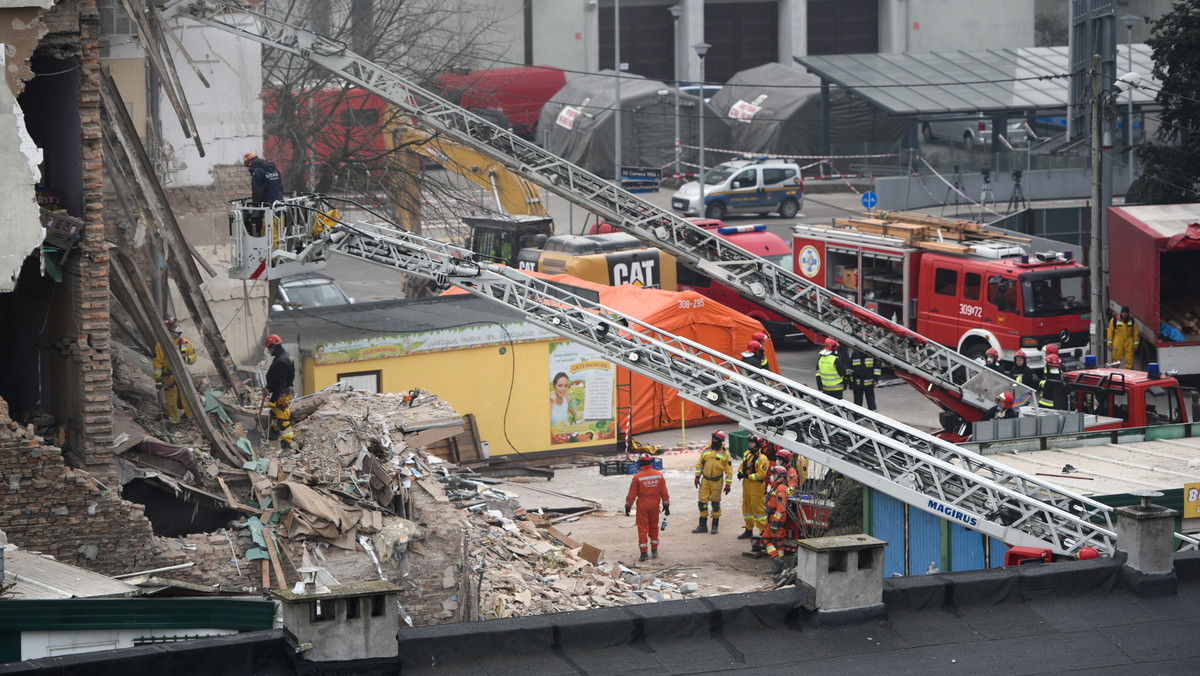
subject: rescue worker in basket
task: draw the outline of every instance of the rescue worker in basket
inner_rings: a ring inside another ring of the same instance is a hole
[[[767,520],[766,507],[766,481],[771,462],[766,457],[766,441],[758,435],[750,435],[748,451],[741,460],[736,477],[742,481],[742,504],[745,529],[736,539],[752,539],[756,527],[761,537],[765,533]],[[760,550],[761,546],[754,546]]]
[[[817,372],[817,381],[819,390],[837,399],[842,399],[848,372],[838,353],[838,342],[832,338],[826,338],[823,349],[819,354]]]
[[[1122,306],[1120,314],[1111,318],[1107,332],[1107,347],[1109,348],[1112,362],[1123,362],[1124,369],[1133,369],[1134,355],[1140,344],[1140,335],[1136,323],[1130,314],[1130,307]]]
[[[156,389],[163,392],[165,410],[170,424],[180,424],[182,415],[190,416],[190,410],[180,394],[176,377],[171,371],[161,344],[156,344],[153,365]],[[163,322],[174,344],[179,351],[185,365],[194,365],[197,359],[193,346],[187,339],[182,337],[182,330],[177,319],[171,316]]]
[[[625,515],[630,516],[632,507],[636,504],[637,510],[636,520],[640,553],[639,561],[645,561],[650,558],[658,558],[659,540],[659,506],[661,501],[663,514],[669,516],[669,496],[665,478],[661,472],[653,468],[653,458],[644,452],[639,458],[639,472],[633,476],[625,503]],[[650,550],[649,558],[647,552],[648,545]]]
[[[1014,354],[1013,366],[1008,375],[1012,379],[1031,389],[1036,389],[1037,385],[1037,375],[1027,363],[1027,356],[1024,350],[1019,350]],[[1022,405],[1029,402],[1022,401]]]
[[[757,340],[752,339],[747,343],[745,351],[740,355],[743,362],[751,366],[762,370],[769,371],[770,367],[765,353],[765,349],[762,343]]]
[[[243,155],[243,163],[251,175],[251,196],[248,206],[259,207],[270,207],[273,203],[284,199],[284,191],[280,172],[274,164],[265,160],[252,151]],[[248,209],[244,211],[247,226],[252,236],[259,237],[264,236],[264,211],[260,209]]]
[[[717,534],[721,515],[721,498],[722,492],[727,495],[732,489],[732,466],[729,452],[724,446],[726,438],[725,432],[718,430],[712,433],[710,446],[703,451],[696,466],[694,484],[698,490],[699,524],[693,533],[709,533],[707,522],[710,503],[713,519],[711,534]]]
[[[1039,384],[1039,406],[1049,408],[1064,410],[1068,408],[1067,393],[1067,388],[1061,372],[1061,359],[1057,353],[1049,353],[1046,357],[1046,369],[1043,377]]]
[[[1014,400],[1014,395],[1010,392],[1002,392],[996,397],[997,404],[989,409],[984,415],[983,420],[1002,419],[1010,419],[1019,417],[1018,412],[1013,408]]]
[[[985,353],[985,365],[989,368],[1001,374],[1005,374],[1005,370],[999,361],[999,353],[997,349],[993,347],[989,347]]]
[[[266,376],[265,393],[270,404],[271,421],[269,439],[280,438],[283,451],[290,450],[294,439],[294,430],[292,429],[290,405],[293,398],[293,387],[295,372],[293,360],[283,346],[281,338],[274,333],[267,337],[265,344],[273,359]]]

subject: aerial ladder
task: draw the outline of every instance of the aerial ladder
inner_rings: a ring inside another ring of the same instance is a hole
[[[318,264],[335,252],[403,271],[443,286],[453,285],[520,312],[527,321],[593,349],[615,363],[679,391],[682,397],[739,421],[743,428],[908,504],[1015,546],[1040,546],[1070,556],[1089,546],[1109,555],[1116,550],[1109,507],[862,408],[825,395],[594,303],[550,282],[533,279],[510,267],[480,261],[470,251],[386,225],[340,222],[320,196],[299,196],[271,208],[273,220],[287,231],[265,259],[270,279],[277,254],[283,257],[281,268]],[[910,382],[919,383],[942,404],[976,419],[996,392],[1020,387],[981,365],[882,318],[693,225],[354,55],[342,43],[258,14],[260,34],[244,23],[246,9],[224,2],[179,0],[163,4],[164,16],[185,16],[306,58],[404,108],[426,129],[440,132],[506,165],[509,169],[602,216],[637,237],[669,251],[692,266],[785,314],[904,369]],[[1177,534],[1186,549],[1200,548],[1200,540]]]
[[[468,249],[418,236],[397,227],[366,222],[344,223],[330,217],[332,206],[320,195],[302,195],[286,200],[293,214],[306,214],[308,227],[319,221],[326,225],[304,255],[318,258],[336,253],[406,272],[444,287],[452,285],[517,311],[526,321],[596,351],[601,357],[678,391],[682,397],[736,420],[748,431],[916,507],[1013,545],[1047,548],[1064,555],[1075,555],[1085,546],[1109,554],[1116,550],[1109,506],[1066,490],[863,408],[829,396],[667,332],[572,293],[571,287],[531,277],[509,266],[478,261]]]
[[[1019,400],[1032,394],[1030,389],[961,354],[909,330],[757,256],[684,219],[654,205],[477,116],[349,51],[344,43],[231,3],[218,0],[169,0],[160,7],[165,18],[186,17],[306,59],[375,94],[412,116],[414,122],[431,134],[450,139],[500,163],[510,171],[586,209],[651,246],[665,250],[682,263],[722,283],[755,302],[894,367],[898,375],[942,407],[969,421],[980,420],[1000,392],[1011,391]],[[286,238],[242,245],[241,249],[263,251],[265,265],[243,265],[270,280],[297,273],[294,253],[311,242],[312,233],[298,233],[302,241],[285,253],[276,243]],[[285,264],[276,266],[266,258],[287,253]],[[324,263],[314,257],[304,264],[311,271]]]

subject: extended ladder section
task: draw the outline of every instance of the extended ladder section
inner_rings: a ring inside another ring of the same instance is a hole
[[[559,285],[529,277],[510,267],[473,261],[471,251],[385,226],[360,222],[341,226],[322,236],[332,251],[429,279],[440,285],[454,285],[519,312],[527,321],[596,351],[604,358],[680,392],[683,397],[739,421],[745,429],[911,505],[1013,545],[1046,547],[1063,554],[1075,554],[1085,545],[1112,554],[1115,541],[1108,507],[862,408],[829,397],[770,372],[758,370],[739,361],[575,295]]]
[[[915,333],[755,255],[572,164],[350,52],[343,43],[229,3],[216,1],[175,0],[162,6],[164,17],[186,16],[308,60],[377,95],[409,114],[426,130],[441,133],[507,166],[510,170],[587,209],[652,246],[665,250],[682,262],[780,314],[875,357],[904,372],[905,379],[940,404],[971,420],[978,420],[1001,391],[1013,391],[1019,399],[1031,390],[971,359]]]

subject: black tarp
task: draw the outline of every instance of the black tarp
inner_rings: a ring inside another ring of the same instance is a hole
[[[801,66],[768,63],[736,74],[710,101],[710,106],[720,115],[728,119],[731,149],[750,154],[801,155],[822,155],[821,93],[819,77],[806,72]],[[904,120],[894,119],[843,89],[833,86],[830,93],[830,131],[833,154],[845,155],[897,151],[905,137],[906,125]]]
[[[542,110],[537,127],[536,140],[551,152],[587,170],[607,178],[614,178],[616,87],[615,71],[608,70],[571,80]],[[675,130],[675,91],[662,82],[648,80],[639,75],[624,74],[620,81],[622,146],[622,166],[662,169],[665,175],[673,174]],[[685,173],[695,173],[698,156],[699,122],[696,107],[702,103],[696,95],[680,94],[680,135]],[[705,130],[706,164],[713,166],[722,157],[707,148],[729,148],[728,126],[711,106],[705,106]]]

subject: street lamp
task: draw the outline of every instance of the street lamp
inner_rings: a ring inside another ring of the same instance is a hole
[[[1133,98],[1132,87],[1128,94],[1127,111],[1124,139],[1129,155],[1127,163],[1132,177],[1133,155]],[[1132,73],[1132,29],[1139,19],[1137,15],[1130,14],[1120,17],[1127,29],[1127,57],[1128,71]]]
[[[704,120],[706,105],[704,101],[705,73],[705,57],[711,45],[707,43],[702,42],[692,45],[700,60],[700,99],[698,103],[699,117],[699,203],[698,216],[706,217],[706,207],[704,198],[705,182],[705,151]]]
[[[676,4],[668,8],[674,22],[674,39],[673,43],[674,59],[674,83],[675,87],[674,102],[674,130],[675,134],[674,157],[674,173],[676,181],[680,180],[681,174],[681,155],[680,122],[679,114],[680,108],[680,99],[679,54],[679,20],[684,10],[681,5]]]

